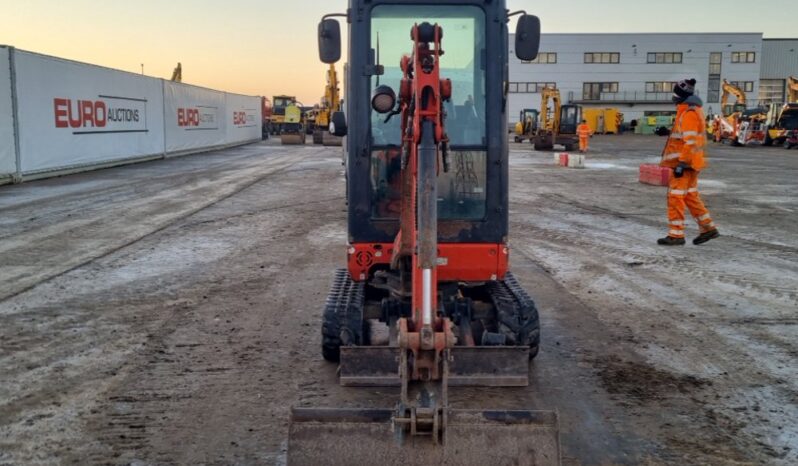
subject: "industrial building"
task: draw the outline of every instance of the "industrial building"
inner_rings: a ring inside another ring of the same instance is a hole
[[[616,107],[623,113],[626,121],[672,111],[671,94],[673,83],[686,77],[694,77],[698,80],[697,93],[705,102],[705,110],[707,114],[720,112],[721,84],[724,78],[747,93],[749,107],[784,101],[786,77],[798,74],[798,39],[763,39],[763,33],[620,33],[570,34],[542,34],[539,58],[530,62],[517,61],[511,49],[509,68],[509,122],[516,121],[522,109],[540,109],[540,89],[546,86],[554,86],[560,89],[564,103],[580,104],[586,108]],[[515,40],[511,36],[510,49]]]

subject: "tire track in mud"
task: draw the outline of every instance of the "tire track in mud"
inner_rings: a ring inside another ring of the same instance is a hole
[[[101,249],[99,253],[95,251],[87,256],[69,260],[65,266],[59,267],[54,264],[49,264],[48,270],[56,269],[32,280],[26,279],[23,275],[20,285],[0,295],[0,304],[24,293],[37,286],[94,261],[114,253],[163,230],[174,224],[237,194],[262,181],[278,174],[297,163],[297,158],[283,157],[275,160],[266,167],[266,172],[235,187],[230,191],[201,204],[155,224],[144,233],[139,233],[130,238],[125,238],[124,242],[111,245]],[[52,232],[44,232],[44,237],[36,237],[26,238],[26,242],[34,243],[37,248],[41,248],[41,243],[63,237],[69,237],[72,230],[79,232],[91,228],[92,223],[101,229],[106,224],[106,220],[102,215],[97,218],[91,218],[86,222],[80,220],[76,221],[74,226],[68,226],[65,232],[62,223],[56,224],[49,228]],[[182,193],[189,197],[198,197],[199,192],[212,192],[215,186],[211,185]],[[146,218],[150,216],[149,207],[150,198],[140,215]],[[157,197],[167,200],[175,194],[162,194]],[[130,199],[121,199],[115,204],[123,205],[130,202]],[[105,205],[102,210],[106,210],[109,206]],[[178,188],[181,192],[185,190]]]
[[[6,205],[0,201],[0,211],[6,215],[17,212],[26,216],[35,204],[37,217],[45,216],[54,210],[60,213],[73,213],[85,209],[85,201],[100,196],[108,198],[133,191],[137,193],[145,193],[159,189],[159,181],[198,177],[198,175],[211,176],[225,171],[239,169],[242,163],[250,161],[254,166],[260,163],[257,159],[265,157],[291,157],[289,152],[276,147],[262,146],[242,146],[232,149],[233,154],[212,152],[185,155],[79,173],[60,177],[37,180],[12,187],[24,196],[27,190],[35,192],[52,190],[61,192],[35,197],[22,201],[16,200]],[[79,185],[80,189],[71,189],[63,193],[62,186]],[[96,177],[101,177],[101,185],[95,188],[84,184],[97,184]],[[132,173],[133,177],[121,177]]]
[[[85,464],[131,463],[164,464],[208,463],[271,464],[282,455],[280,441],[262,441],[282,430],[287,419],[287,407],[297,392],[295,376],[312,370],[293,366],[297,358],[317,360],[315,328],[300,322],[317,319],[316,310],[300,315],[285,294],[302,282],[310,283],[313,290],[295,299],[324,293],[327,282],[319,290],[301,264],[330,254],[307,246],[292,235],[297,231],[313,232],[340,218],[338,189],[317,189],[307,202],[283,202],[289,199],[299,200],[307,190],[306,173],[289,175],[291,164],[277,178],[278,187],[267,178],[225,202],[219,201],[119,251],[107,255],[55,279],[37,291],[38,301],[52,302],[51,310],[65,316],[62,323],[42,313],[42,303],[1,316],[29,337],[0,334],[0,345],[7,343],[15,352],[30,358],[43,368],[29,372],[18,359],[0,362],[19,371],[27,386],[9,389],[19,391],[14,413],[0,414],[0,432],[9,432],[10,445],[0,439],[0,450],[7,446],[12,459],[39,458]],[[193,252],[202,260],[215,244],[202,248],[203,241],[218,236],[231,241],[232,255],[212,254],[210,262],[200,261],[177,272],[151,274],[147,269],[160,257],[170,258],[171,245],[180,244],[178,251]],[[29,428],[38,430],[36,447],[24,440],[25,423],[43,411],[68,424],[79,441],[71,442],[53,430],[53,423],[43,419]],[[82,354],[89,348],[99,348],[93,360],[81,361],[68,373],[69,380],[60,380],[55,367],[65,355]],[[103,283],[97,289],[85,288],[93,280]],[[82,391],[89,399],[75,401]],[[324,390],[315,390],[315,396],[325,396]],[[47,444],[36,452],[39,441]],[[71,328],[83,330],[72,336]],[[308,157],[295,157],[299,163]]]
[[[784,442],[771,438],[774,426],[770,420],[789,419],[792,415],[789,409],[743,417],[729,403],[717,400],[732,398],[758,406],[782,406],[798,396],[794,384],[789,383],[789,358],[797,353],[794,344],[767,331],[756,330],[725,317],[695,316],[682,309],[684,319],[674,319],[666,313],[654,318],[624,311],[636,302],[635,297],[649,297],[645,309],[652,311],[684,307],[684,299],[669,303],[668,295],[658,288],[652,293],[652,287],[670,287],[705,310],[719,307],[711,295],[702,294],[704,287],[719,290],[730,287],[763,304],[780,302],[785,310],[795,305],[795,290],[776,277],[768,279],[766,274],[742,274],[714,271],[711,258],[704,266],[674,250],[664,257],[639,245],[615,225],[599,219],[582,222],[558,211],[540,209],[517,217],[512,223],[513,249],[558,276],[572,293],[588,297],[594,308],[601,299],[601,285],[607,276],[611,287],[620,294],[606,300],[608,308],[597,312],[612,325],[617,325],[620,339],[627,339],[644,359],[655,361],[659,367],[670,351],[684,351],[672,346],[676,337],[692,341],[696,355],[681,354],[682,358],[706,362],[711,370],[694,372],[706,376],[724,368],[729,371],[742,360],[746,347],[764,359],[768,354],[783,366],[780,370],[763,370],[754,374],[757,364],[766,360],[747,358],[752,365],[734,376],[723,373],[718,386],[692,395],[684,402],[668,399],[663,402],[653,399],[646,409],[658,405],[667,412],[676,411],[681,416],[689,416],[693,424],[685,427],[694,432],[694,438],[675,432],[681,422],[664,424],[662,437],[678,451],[692,451],[714,461],[750,461],[749,450],[784,465],[791,453]],[[606,373],[607,362],[599,358],[587,359],[602,374],[619,374],[621,385],[617,386],[623,404],[646,388],[626,376],[639,373],[622,370],[622,365]],[[747,260],[760,264],[763,258],[773,261],[770,277],[790,268],[789,258],[771,249],[764,250],[752,247]],[[785,315],[785,319],[771,318],[764,321],[770,327],[793,325],[793,315]],[[724,341],[734,349],[713,345],[703,348],[714,340]],[[612,391],[613,378],[602,383]],[[697,290],[691,283],[706,283]],[[640,325],[643,321],[651,323],[651,329]],[[685,374],[676,363],[676,373]],[[628,322],[632,315],[640,322]],[[664,366],[674,368],[672,360]],[[753,379],[764,385],[751,384]]]
[[[765,298],[776,297],[798,307],[798,290],[781,277],[768,280],[762,275],[753,276],[749,273],[724,271],[704,266],[699,262],[686,256],[675,258],[671,255],[655,255],[650,249],[646,251],[635,247],[635,242],[639,242],[639,238],[620,238],[619,233],[609,228],[606,229],[605,241],[597,242],[595,237],[600,227],[595,223],[591,224],[566,220],[564,214],[551,212],[542,215],[540,211],[526,214],[548,218],[561,217],[561,222],[577,226],[573,229],[561,230],[542,227],[532,222],[521,222],[518,215],[512,223],[518,230],[535,232],[537,237],[544,238],[555,244],[598,250],[612,257],[633,258],[627,264],[645,267],[664,266],[679,274],[689,274],[703,281],[712,281],[757,292]],[[742,251],[750,253],[758,258],[767,257],[780,262],[784,265],[778,268],[779,272],[783,272],[785,267],[793,267],[798,275],[798,249],[794,251],[777,245],[770,245],[764,250],[745,241],[741,241],[734,245],[737,254]],[[587,229],[594,230],[592,235],[575,234],[570,231],[583,231]],[[636,218],[635,222],[662,226],[657,222],[647,222]],[[619,218],[628,219],[624,214],[613,214]],[[612,244],[623,244],[623,246],[612,246]],[[794,255],[794,260],[789,259]]]

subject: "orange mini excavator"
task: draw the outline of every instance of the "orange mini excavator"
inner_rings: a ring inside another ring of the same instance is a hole
[[[326,16],[319,25],[320,59],[327,64],[340,60],[340,24],[330,16],[345,16],[349,25],[349,60],[346,69],[346,111],[333,114],[331,133],[346,137],[349,247],[347,267],[337,272],[322,317],[322,356],[339,363],[340,383],[345,386],[397,386],[398,402],[385,408],[333,408],[293,407],[289,430],[288,459],[289,465],[412,464],[493,465],[560,464],[558,422],[555,412],[520,409],[453,409],[448,402],[448,386],[528,386],[529,360],[537,354],[540,335],[537,307],[508,270],[508,148],[506,107],[509,17],[519,14],[513,50],[521,60],[535,59],[541,31],[538,18],[521,12],[508,13],[503,0],[410,1],[388,0],[351,0],[347,14]]]

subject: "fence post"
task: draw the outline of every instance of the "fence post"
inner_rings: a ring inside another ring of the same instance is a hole
[[[19,130],[19,121],[16,78],[15,47],[9,47],[9,62],[10,78],[11,94],[12,114],[13,134],[15,150],[15,172],[12,176],[13,183],[22,183],[21,152]]]
[[[167,159],[167,142],[166,138],[167,128],[167,121],[166,92],[165,90],[166,86],[166,80],[161,78],[160,80],[161,82],[162,98],[161,107],[163,135],[163,148],[162,159]]]

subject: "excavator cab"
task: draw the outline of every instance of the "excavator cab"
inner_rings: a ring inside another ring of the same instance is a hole
[[[537,129],[538,121],[539,111],[535,109],[523,109],[519,115],[519,120],[516,124],[514,130],[515,134],[514,139],[515,142],[519,143],[526,139],[533,137]]]
[[[575,135],[577,131],[577,127],[581,123],[582,117],[582,107],[578,105],[568,104],[561,105],[560,124],[559,126],[561,135]]]
[[[448,388],[465,386],[494,387],[529,385],[529,362],[538,352],[540,339],[539,316],[534,303],[509,270],[507,94],[507,66],[509,49],[524,61],[536,58],[541,28],[538,18],[523,12],[509,13],[504,0],[350,0],[346,15],[349,42],[345,81],[345,114],[334,115],[332,131],[347,138],[348,243],[345,248],[346,266],[335,272],[322,314],[322,357],[337,364],[340,385],[356,387],[395,387],[394,391],[380,389],[385,399],[379,407],[294,407],[289,428],[288,465],[409,464],[560,464],[558,419],[555,412],[530,410],[525,405],[509,409],[453,409],[448,402]],[[322,62],[333,63],[341,59],[340,24],[328,14],[319,25],[319,54]],[[517,15],[515,43],[508,47],[508,22]],[[491,403],[487,390],[478,406]]]

